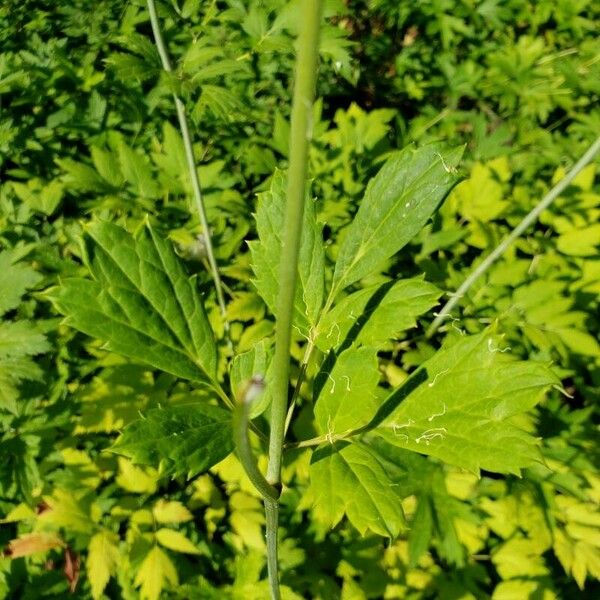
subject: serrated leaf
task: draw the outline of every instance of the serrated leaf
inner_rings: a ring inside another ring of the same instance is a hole
[[[443,144],[434,143],[417,149],[409,147],[393,155],[369,183],[358,211],[341,245],[336,262],[332,285],[334,295],[340,290],[380,268],[384,262],[406,245],[421,229],[452,188],[460,180],[455,168],[463,154],[463,148],[448,150]]]
[[[321,319],[316,344],[321,350],[340,347],[344,348],[351,344],[380,347],[406,329],[416,326],[416,318],[436,305],[441,292],[438,288],[420,278],[415,278],[373,285],[353,293],[339,302]]]
[[[120,558],[118,546],[119,540],[118,536],[111,532],[104,530],[92,536],[89,544],[86,565],[87,574],[90,581],[92,596],[95,600],[101,598],[111,576],[115,574]]]
[[[180,532],[166,528],[160,528],[155,534],[158,542],[164,547],[179,553],[196,554],[200,554],[200,552],[193,543]]]
[[[270,388],[269,383],[271,379],[272,371],[272,366],[273,349],[267,340],[261,340],[248,351],[235,356],[231,364],[230,375],[230,381],[233,393],[237,401],[241,401],[245,389],[253,376],[259,376],[263,377],[266,383],[265,388],[261,396],[253,401],[249,415],[253,418],[261,414],[267,409],[270,404],[271,400]]]
[[[137,573],[135,579],[135,587],[140,586],[140,595],[143,600],[158,600],[166,584],[169,583],[175,587],[178,583],[178,577],[176,569],[169,557],[158,546],[154,546],[146,556]]]
[[[152,170],[149,161],[143,156],[131,148],[121,141],[117,147],[121,169],[124,177],[132,186],[135,193],[145,198],[154,198],[158,197],[159,193],[158,187],[153,177]]]
[[[0,322],[0,359],[13,358],[27,356],[32,356],[49,351],[50,347],[44,335],[38,331],[35,325],[29,321],[22,320],[12,322],[8,321],[4,322]]]
[[[16,414],[17,410],[17,400],[19,395],[18,386],[22,381],[42,381],[44,374],[41,368],[29,358],[23,357],[14,357],[12,358],[3,358],[0,364],[0,407]]]
[[[314,513],[318,520],[333,527],[346,515],[352,524],[364,535],[367,529],[384,536],[396,537],[405,526],[404,517],[400,502],[382,465],[363,443],[349,443],[344,441],[319,447],[314,453],[311,460],[310,473],[314,507]]]
[[[130,492],[140,494],[152,494],[157,490],[158,474],[154,469],[139,467],[135,466],[132,461],[119,457],[118,461],[119,471],[115,481],[120,487]]]
[[[254,283],[259,293],[273,314],[276,314],[276,304],[279,285],[279,274],[286,195],[287,177],[282,171],[276,171],[272,179],[270,191],[259,194],[256,216],[256,222],[259,240],[250,243],[253,270],[255,275]],[[324,253],[320,227],[316,223],[314,204],[307,191],[305,204],[294,309],[293,323],[305,336],[316,323],[323,303],[324,281]]]
[[[8,251],[0,252],[0,316],[8,311],[17,307],[22,297],[27,290],[35,286],[42,278],[40,274],[28,266],[19,263],[14,260],[13,252]]]
[[[477,335],[463,338],[451,346],[441,350],[428,360],[397,390],[384,403],[371,423],[375,432],[389,442],[402,448],[433,456],[476,473],[481,469],[503,473],[516,473],[539,460],[535,439],[529,434],[512,424],[511,418],[532,408],[540,398],[544,390],[558,381],[551,371],[541,363],[514,360],[508,355],[501,339],[487,332]]]
[[[337,356],[330,354],[323,364],[315,382],[315,412],[316,423],[320,433],[342,433],[366,424],[379,405],[377,397],[377,387],[380,377],[376,349],[366,347],[360,348],[350,347]]]
[[[111,450],[117,453],[131,458],[137,463],[156,466],[161,462],[166,472],[176,475],[183,474],[190,477],[206,470],[226,457],[232,450],[231,416],[229,412],[214,406],[203,404],[194,404],[181,406],[150,410],[142,418],[128,425]]]
[[[87,260],[89,268],[95,280],[66,279],[61,286],[50,290],[47,295],[67,318],[67,323],[85,333],[105,341],[108,349],[185,379],[210,383],[216,376],[216,348],[211,329],[194,282],[188,278],[170,243],[159,238],[148,225],[133,236],[115,224],[96,222],[87,227]]]

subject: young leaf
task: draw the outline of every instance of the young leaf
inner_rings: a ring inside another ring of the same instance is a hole
[[[226,457],[232,450],[231,416],[229,412],[214,406],[203,404],[194,404],[160,409],[152,409],[140,419],[128,425],[111,450],[117,453],[131,458],[136,463],[155,466],[162,462],[166,471],[176,476],[182,474],[190,477],[206,470]]]
[[[365,425],[378,407],[377,393],[377,385],[380,378],[376,350],[368,347],[359,348],[351,347],[344,351],[338,356],[331,354],[325,361],[315,383],[315,415],[318,428],[321,433],[339,433]]]
[[[463,338],[448,348],[441,350],[429,360],[386,400],[371,423],[375,433],[393,445],[432,456],[476,473],[481,469],[503,473],[520,473],[520,469],[534,464],[538,459],[535,438],[511,423],[511,417],[526,411],[536,404],[544,390],[559,381],[545,365],[531,361],[517,361],[506,355],[501,339],[487,332],[477,335]]]
[[[278,289],[279,270],[287,180],[287,175],[277,170],[273,176],[270,190],[259,195],[256,217],[256,221],[259,240],[250,243],[253,269],[255,274],[254,283],[259,293],[273,314],[275,314]],[[305,336],[316,323],[323,303],[324,283],[324,251],[320,228],[317,224],[313,202],[307,192],[305,204],[298,272],[298,280],[295,301],[294,324]]]
[[[404,516],[400,502],[382,465],[363,443],[338,442],[332,445],[321,446],[314,452],[311,460],[310,473],[315,515],[319,520],[333,527],[346,515],[354,526],[364,535],[367,529],[384,536],[396,537],[405,526]]]
[[[178,577],[176,569],[169,557],[157,546],[154,546],[146,556],[137,573],[135,579],[135,585],[140,587],[140,597],[144,600],[158,600],[167,582],[175,586],[178,584]]]
[[[102,597],[102,594],[111,576],[115,574],[120,558],[118,546],[119,540],[118,536],[111,532],[104,530],[92,536],[89,544],[86,564],[86,568],[92,591],[92,597],[96,600]]]
[[[65,280],[62,286],[50,290],[47,294],[60,312],[66,315],[66,322],[81,331],[105,341],[108,349],[182,378],[205,382],[215,381],[216,373],[216,347],[208,320],[193,281],[189,279],[170,244],[159,238],[148,225],[134,236],[114,224],[97,222],[87,228],[86,248],[88,265],[95,281],[74,278]]]
[[[422,228],[435,210],[459,179],[456,168],[463,152],[463,147],[449,150],[442,144],[434,143],[418,149],[408,147],[392,156],[369,183],[359,209],[341,245],[335,267],[332,285],[332,295],[336,295],[340,290],[380,268],[384,262],[408,243]]]
[[[316,344],[321,350],[325,351],[330,348],[347,347],[351,344],[380,347],[406,329],[416,326],[416,317],[426,312],[436,304],[441,292],[438,288],[420,278],[413,278],[394,282],[374,285],[360,290],[348,296],[341,301],[321,319]]]

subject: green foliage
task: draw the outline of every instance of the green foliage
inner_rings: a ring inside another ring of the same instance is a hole
[[[600,128],[598,8],[586,0],[490,1],[327,1],[318,92],[313,114],[310,177],[296,305],[291,384],[299,384],[284,457],[280,558],[283,598],[565,598],[598,597],[600,471],[596,440],[600,391],[598,219],[600,208],[597,165],[590,165],[515,246],[468,292],[432,341],[422,336],[436,304],[450,294],[567,170]],[[0,538],[7,555],[0,559],[0,598],[66,598],[72,586],[80,598],[266,598],[262,502],[231,450],[230,413],[215,403],[242,399],[252,376],[264,376],[267,388],[252,406],[251,442],[264,472],[271,358],[288,147],[294,44],[303,3],[295,1],[157,2],[175,73],[161,73],[144,2],[44,3],[30,0],[0,7],[0,447]],[[230,336],[226,339],[205,263],[204,234],[194,213],[181,136],[176,129],[171,92],[181,95],[188,112],[212,236],[226,289]],[[315,345],[302,376],[307,344]],[[335,294],[325,308],[335,272]]]

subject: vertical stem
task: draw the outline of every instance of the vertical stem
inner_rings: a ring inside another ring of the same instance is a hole
[[[589,164],[600,151],[600,138],[599,136],[572,168],[542,199],[483,261],[479,265],[463,283],[441,310],[426,332],[426,337],[431,337],[435,332],[443,320],[470,288],[492,265],[529,226],[534,223],[542,212],[551,205],[554,201],[568,186],[587,164]]]
[[[193,193],[194,202],[204,234],[207,256],[217,296],[217,300],[224,322],[225,332],[229,332],[229,326],[226,316],[226,309],[224,300],[223,289],[215,257],[199,179],[196,167],[191,138],[184,104],[177,95],[173,94],[180,129],[182,136]],[[147,0],[147,4],[154,38],[164,71],[168,73],[172,72],[171,64],[167,50],[162,37],[154,0]]]
[[[285,421],[288,401],[291,336],[295,291],[306,187],[309,145],[312,135],[312,115],[315,93],[320,27],[322,11],[322,0],[305,0],[300,28],[290,131],[290,154],[284,224],[276,318],[275,351],[273,362],[274,372],[272,386],[273,393],[269,447],[269,462],[266,479],[277,488],[280,483],[282,450],[284,438]],[[277,568],[277,545],[278,505],[265,499],[268,564],[272,598],[276,600],[280,598]]]

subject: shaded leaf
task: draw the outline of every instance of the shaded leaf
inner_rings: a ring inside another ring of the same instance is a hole
[[[161,462],[166,472],[176,475],[183,474],[189,477],[206,470],[226,457],[232,450],[231,416],[229,412],[214,406],[203,404],[195,404],[151,410],[143,417],[127,426],[122,435],[111,449],[117,453],[131,458],[137,463],[156,466]]]
[[[346,515],[352,524],[364,535],[367,530],[386,536],[395,537],[404,528],[405,522],[400,502],[382,465],[363,443],[338,442],[337,443],[320,447],[314,452],[311,461],[310,473],[315,515],[319,520],[333,527]]]

